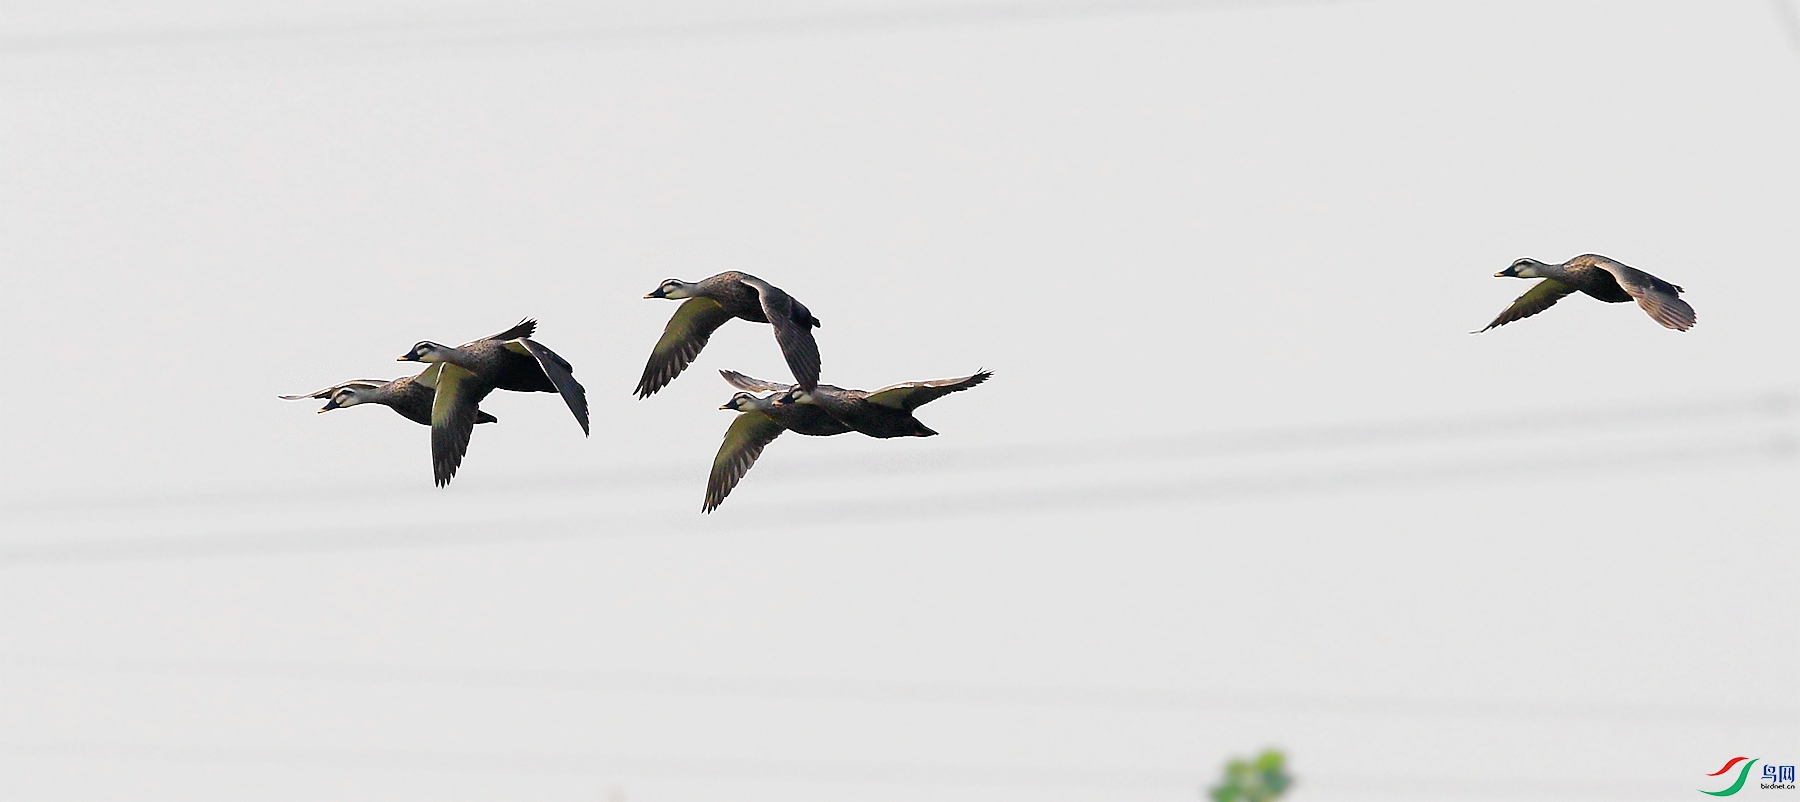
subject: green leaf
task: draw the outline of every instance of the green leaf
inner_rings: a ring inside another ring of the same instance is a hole
[[[1292,784],[1293,780],[1286,770],[1285,756],[1279,751],[1271,749],[1265,751],[1253,760],[1232,760],[1228,762],[1220,784],[1210,789],[1208,793],[1213,802],[1270,802],[1279,798]]]

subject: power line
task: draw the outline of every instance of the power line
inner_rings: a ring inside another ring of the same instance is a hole
[[[263,749],[184,747],[138,744],[12,743],[0,748],[26,754],[53,754],[104,759],[137,759],[249,764],[300,764],[352,769],[449,771],[508,774],[623,775],[728,781],[849,783],[863,785],[927,785],[1085,788],[1110,790],[1196,788],[1204,781],[1200,772],[1147,769],[1108,769],[1061,766],[1024,766],[712,757],[703,759],[661,756],[330,749]]]
[[[1541,436],[1575,432],[1587,434],[1681,423],[1788,420],[1800,405],[1800,401],[1784,390],[1731,398],[1621,407],[1613,406],[1565,409],[1548,415],[1538,412],[1381,421],[1356,424],[1318,425],[1121,438],[1104,441],[1070,441],[934,449],[924,454],[896,455],[891,452],[809,460],[800,463],[758,466],[757,478],[839,476],[848,471],[880,471],[885,477],[902,472],[980,471],[1203,459],[1288,453],[1297,451],[1421,445],[1511,434]],[[0,508],[0,512],[16,514],[230,504],[251,501],[259,504],[386,497],[422,488],[416,481],[395,481],[297,489],[265,488],[105,497],[84,493],[78,498],[14,498]],[[688,462],[573,471],[491,480],[486,487],[543,489],[550,486],[626,488],[691,486],[704,476],[704,463]]]
[[[693,779],[728,782],[825,783],[860,785],[914,785],[1086,789],[1119,791],[1194,790],[1213,778],[1212,772],[1150,768],[1103,768],[1037,765],[916,763],[750,758],[675,758],[652,756],[370,749],[233,748],[124,744],[14,742],[0,747],[11,753],[111,760],[118,759],[263,765],[309,765],[344,769]],[[1644,799],[1669,791],[1664,784],[1626,780],[1595,781],[1583,778],[1378,776],[1334,777],[1307,774],[1300,779],[1312,788],[1444,799],[1517,798]]]
[[[1765,725],[1788,726],[1800,718],[1800,709],[1776,707],[1728,708],[1653,704],[1520,700],[1486,701],[1387,696],[1311,696],[1156,688],[1092,687],[857,679],[759,677],[581,670],[455,668],[254,661],[149,661],[52,659],[17,656],[0,659],[0,665],[56,671],[63,678],[69,670],[239,679],[372,684],[437,685],[485,689],[720,696],[794,701],[919,704],[1109,710],[1154,713],[1276,713],[1408,718],[1595,721],[1634,723]]]
[[[523,522],[515,515],[495,520],[421,524],[137,538],[85,538],[0,545],[0,565],[83,564],[153,560],[259,556],[600,539],[617,537],[680,536],[717,532],[852,526],[1016,514],[1040,514],[1125,506],[1198,503],[1502,477],[1604,469],[1630,471],[1708,463],[1786,460],[1796,451],[1793,437],[1781,432],[1723,444],[1672,445],[1659,442],[1647,448],[1606,450],[1556,461],[1537,458],[1418,464],[1386,469],[1358,468],[1114,484],[1086,484],[867,500],[810,502],[796,505],[744,505],[705,521],[693,514],[623,519],[579,518]]]
[[[478,46],[523,43],[653,41],[915,28],[924,29],[987,24],[1182,13],[1220,8],[1343,3],[1351,0],[1041,0],[1037,2],[973,3],[920,7],[910,5],[863,11],[596,26],[566,19],[496,31],[516,21],[495,19],[460,24],[392,22],[290,24],[249,27],[0,37],[0,55],[9,55],[280,42],[329,42],[366,46],[423,45]]]

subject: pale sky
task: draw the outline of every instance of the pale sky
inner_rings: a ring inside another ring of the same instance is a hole
[[[0,800],[1195,800],[1228,757],[1285,748],[1299,782],[1290,799],[1692,800],[1730,756],[1800,763],[1796,418],[1791,300],[1800,288],[1800,17],[1772,0],[1724,2],[1053,2],[492,2],[76,2],[0,9],[0,151],[7,426],[0,450]],[[668,276],[694,280],[728,268],[759,274],[814,310],[826,382],[856,388],[995,370],[993,381],[922,408],[935,439],[779,438],[717,514],[699,514],[706,473],[730,417],[721,367],[779,380],[786,370],[767,327],[730,323],[671,387],[643,402],[630,391],[674,303],[640,298]],[[322,414],[274,396],[417,368],[393,361],[418,339],[463,343],[529,317],[587,387],[595,426],[586,440],[554,396],[496,393],[454,485],[432,488],[427,429],[373,407]],[[1700,325],[1676,334],[1633,308],[1574,297],[1535,318],[1471,337],[1529,284],[1491,275],[1520,256],[1553,261],[1602,252],[1685,287]]]

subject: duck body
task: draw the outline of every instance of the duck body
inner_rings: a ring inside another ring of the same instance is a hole
[[[1543,277],[1553,279],[1595,299],[1608,303],[1632,302],[1633,297],[1621,287],[1617,279],[1609,272],[1597,266],[1591,259],[1586,260],[1579,257],[1561,265],[1545,264],[1539,271]],[[1673,285],[1667,285],[1674,290]]]
[[[872,392],[821,385],[809,392],[797,386],[764,381],[733,372],[723,372],[728,382],[744,390],[773,392],[777,394],[773,401],[776,406],[815,406],[855,431],[875,438],[926,437],[938,434],[916,418],[914,413],[917,408],[945,395],[978,386],[992,376],[991,372],[984,370],[963,378],[899,383]]]
[[[386,398],[371,399],[378,403],[383,403],[405,418],[420,424],[429,426],[432,403],[436,389],[415,381],[413,377],[403,377],[392,382],[384,387]],[[477,423],[483,422],[478,414]]]
[[[816,406],[833,418],[868,436],[880,438],[936,436],[938,432],[927,427],[913,415],[911,411],[871,402],[869,392],[825,386],[820,386],[805,400],[795,399],[783,406]]]
[[[822,325],[809,309],[784,291],[750,274],[729,270],[695,283],[670,278],[644,298],[659,298],[683,301],[654,348],[634,393],[645,399],[672,381],[697,357],[715,331],[733,318],[771,325],[784,357],[799,384],[809,390],[817,385],[821,361],[811,329]]]
[[[775,404],[776,397],[772,395],[760,400],[756,410],[770,418],[785,430],[808,436],[831,436],[855,431],[850,425],[832,416],[823,408],[816,405],[796,404]],[[827,389],[829,385],[821,385],[820,390]],[[829,388],[836,391],[841,388]]]
[[[420,382],[416,376],[397,379],[389,385],[386,399],[373,399],[378,403],[385,404],[407,419],[423,425],[430,426],[432,407],[436,392],[435,379],[430,383]],[[476,424],[498,422],[491,414],[477,410]]]
[[[1568,295],[1578,292],[1606,303],[1636,302],[1651,317],[1666,328],[1684,331],[1694,326],[1696,316],[1692,307],[1679,297],[1684,292],[1683,288],[1645,272],[1598,254],[1583,254],[1560,264],[1549,264],[1530,259],[1517,260],[1505,270],[1495,273],[1496,277],[1537,278],[1541,280],[1513,303],[1481,332],[1540,313]]]
[[[737,271],[727,271],[700,281],[695,286],[694,297],[707,298],[719,304],[724,312],[732,317],[756,323],[771,323],[770,319],[762,304],[761,293],[746,280],[760,281],[753,276]],[[796,309],[796,321],[811,326],[818,323],[802,305]]]
[[[485,339],[460,346],[448,355],[446,361],[471,372],[492,390],[556,393],[559,389],[546,373],[537,359],[528,354],[509,349],[505,341]]]

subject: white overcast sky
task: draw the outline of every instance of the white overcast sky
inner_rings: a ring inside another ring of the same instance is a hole
[[[1283,747],[1300,781],[1292,799],[1689,799],[1730,756],[1800,762],[1800,651],[1792,300],[1800,286],[1800,15],[1775,1],[1002,2],[268,2],[75,0],[0,8],[0,322],[8,387],[0,406],[0,800],[1194,800],[1228,757]],[[826,381],[854,388],[996,370],[994,381],[923,409],[932,440],[783,437],[716,515],[698,513],[707,468],[729,419],[719,367],[780,379],[785,369],[766,327],[728,324],[687,374],[647,402],[629,393],[673,304],[639,298],[669,276],[694,279],[739,268],[781,285],[816,312]],[[587,386],[595,429],[585,441],[555,397],[498,393],[453,487],[431,488],[427,431],[378,408],[320,414],[274,396],[408,369],[392,360],[419,339],[465,342],[528,316]],[[1635,308],[1574,298],[1533,320],[1470,337],[1528,284],[1490,275],[1522,255],[1556,262],[1593,250],[1685,286],[1701,322],[1686,335],[1661,329]]]

